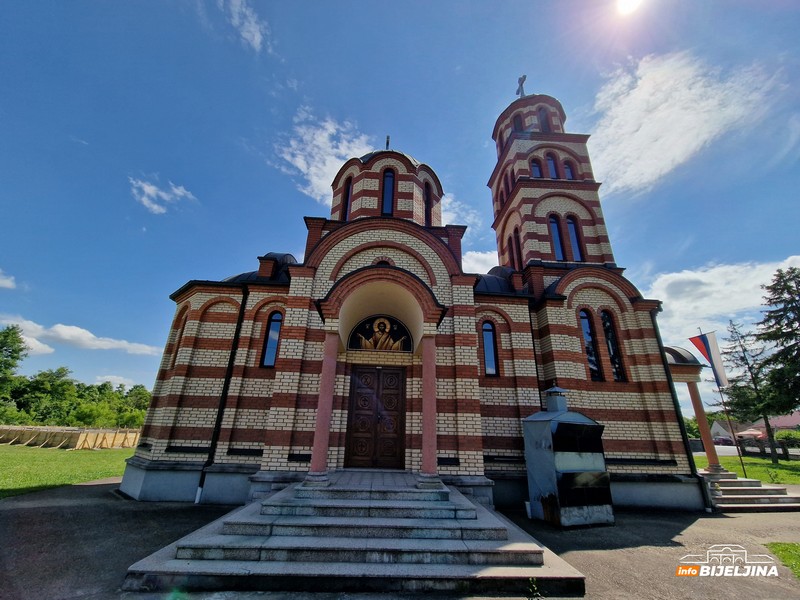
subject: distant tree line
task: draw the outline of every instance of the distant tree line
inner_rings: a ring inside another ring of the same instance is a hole
[[[142,426],[146,410],[150,402],[151,394],[143,385],[135,385],[128,389],[123,385],[115,386],[108,382],[97,384],[86,384],[72,379],[70,370],[65,367],[41,371],[32,376],[17,375],[17,367],[28,354],[19,326],[12,325],[0,330],[0,424],[71,426],[99,428],[137,428]]]

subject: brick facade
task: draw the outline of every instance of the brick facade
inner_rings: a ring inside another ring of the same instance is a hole
[[[327,469],[347,467],[354,374],[359,367],[400,368],[404,378],[402,465],[406,470],[421,471],[425,448],[434,448],[439,475],[457,478],[524,478],[521,419],[541,409],[543,391],[554,385],[567,389],[570,407],[605,425],[604,445],[612,474],[649,476],[690,475],[691,469],[654,320],[660,303],[644,299],[615,264],[586,147],[588,136],[564,133],[565,114],[558,101],[547,96],[527,96],[515,101],[499,117],[493,133],[499,158],[489,181],[500,265],[485,275],[464,274],[461,263],[461,239],[466,228],[441,224],[442,187],[432,169],[401,153],[387,150],[348,160],[333,180],[331,219],[306,217],[308,234],[303,264],[288,255],[270,254],[260,258],[259,269],[221,282],[191,281],[171,296],[177,305],[135,462],[145,469],[158,464],[265,474],[309,472],[323,399],[330,414]],[[411,337],[410,351],[351,348],[347,343],[356,324],[382,315],[403,323]],[[482,327],[490,322],[496,344],[496,373],[487,372]],[[426,388],[422,339],[428,337],[435,347],[435,383]],[[274,364],[264,364],[270,324],[281,322]],[[593,332],[597,375],[593,378],[584,330],[588,321]],[[327,370],[326,338],[338,335],[335,363]],[[435,390],[433,416],[423,411],[426,389]],[[435,439],[425,438],[425,419],[435,419]],[[392,181],[391,210],[387,212],[386,181]],[[320,397],[326,379],[332,391],[330,398]],[[373,428],[385,427],[378,413]]]

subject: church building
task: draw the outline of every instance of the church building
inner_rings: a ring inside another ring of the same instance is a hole
[[[543,408],[546,389],[563,388],[570,407],[604,426],[603,445],[614,504],[702,509],[701,488],[691,457],[656,320],[661,302],[644,298],[615,262],[586,145],[589,135],[565,132],[566,115],[559,101],[547,95],[521,95],[501,113],[492,132],[498,159],[489,179],[499,264],[487,274],[464,273],[462,262],[463,225],[442,225],[442,186],[433,168],[397,150],[380,150],[346,161],[333,180],[330,218],[306,217],[307,237],[303,262],[288,254],[272,251],[258,258],[258,269],[219,281],[191,280],[172,294],[176,308],[139,445],[127,465],[121,490],[135,499],[243,503],[300,480],[324,485],[330,472],[345,469],[381,469],[413,472],[421,484],[442,481],[487,504],[508,504],[527,500],[522,420]]]

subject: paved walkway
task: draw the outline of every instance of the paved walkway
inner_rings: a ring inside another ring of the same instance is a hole
[[[129,501],[115,494],[119,479],[53,489],[0,500],[0,596],[3,600],[72,599],[156,600],[166,598],[194,600],[335,600],[367,598],[345,594],[215,593],[173,594],[120,593],[119,588],[129,565],[227,512],[231,507],[199,506],[183,503],[149,503]],[[527,520],[522,513],[511,513],[510,517],[587,576],[587,598],[603,600],[694,598],[729,600],[760,600],[800,598],[800,583],[784,566],[778,566],[779,577],[675,577],[675,570],[681,558],[688,554],[703,554],[713,544],[739,544],[752,554],[768,553],[762,544],[772,541],[800,542],[800,515],[796,513],[744,513],[728,515],[708,515],[700,513],[616,511],[617,525],[564,531]],[[368,598],[387,600],[393,596],[373,595]]]

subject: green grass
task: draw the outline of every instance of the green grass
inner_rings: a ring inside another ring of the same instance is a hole
[[[748,478],[758,479],[767,484],[800,484],[800,461],[779,461],[779,465],[773,465],[770,458],[744,457],[744,463]],[[741,465],[737,456],[719,456],[720,463],[724,468],[743,476]],[[697,469],[706,468],[708,463],[706,456],[694,456]]]
[[[766,544],[767,548],[780,559],[782,563],[792,571],[796,577],[800,578],[800,544],[796,543],[782,543],[775,542]]]
[[[0,445],[0,498],[23,494],[39,490],[122,475],[125,467],[125,459],[133,455],[134,449],[70,450],[26,447],[17,445]]]

